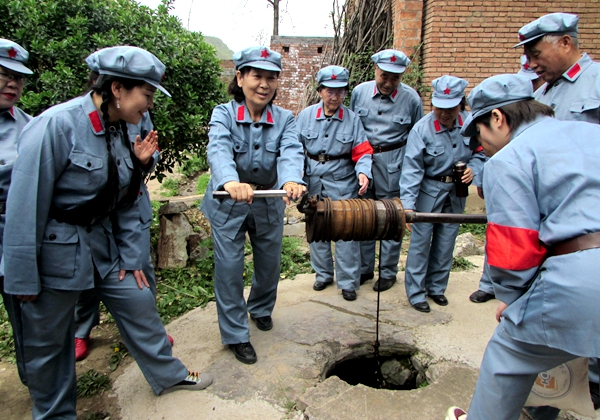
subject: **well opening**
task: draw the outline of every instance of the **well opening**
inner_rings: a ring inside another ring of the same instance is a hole
[[[361,384],[370,387],[378,389],[401,390],[408,390],[420,388],[427,385],[424,368],[421,366],[416,367],[411,358],[410,354],[395,354],[387,356],[378,356],[370,355],[344,360],[335,364],[325,377],[336,376],[351,385]]]

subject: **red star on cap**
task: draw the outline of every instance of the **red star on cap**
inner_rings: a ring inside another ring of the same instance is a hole
[[[7,51],[10,58],[14,58],[16,57],[18,53],[16,49],[14,47],[10,47],[12,48]]]
[[[448,86],[444,91],[444,94],[448,95],[452,92],[451,91]]]
[[[525,63],[523,66],[523,67],[525,70],[529,70],[530,68],[530,67],[529,63]]]
[[[263,58],[267,58],[269,56],[269,52],[265,49],[263,51],[262,49],[261,56]]]
[[[336,80],[337,78],[338,77],[334,74],[332,74],[331,78],[332,80]]]
[[[391,62],[394,63],[398,60],[397,59],[396,56],[392,55],[392,57],[390,59]]]
[[[521,41],[525,40],[525,36],[521,34],[519,34],[519,40]]]

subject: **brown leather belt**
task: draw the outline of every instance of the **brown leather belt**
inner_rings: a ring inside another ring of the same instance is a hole
[[[424,175],[424,178],[428,179],[442,182],[447,183],[453,183],[453,176],[432,176]]]
[[[551,256],[557,256],[576,252],[582,250],[597,248],[600,248],[600,232],[595,232],[559,242],[550,247],[549,254]]]
[[[352,157],[351,153],[344,154],[337,156],[333,156],[326,154],[322,154],[314,155],[310,153],[307,151],[305,151],[307,157],[308,157],[313,160],[323,163],[334,160],[347,159],[351,159]]]
[[[375,154],[395,150],[405,146],[407,144],[407,140],[405,140],[398,143],[392,145],[386,146],[378,146],[372,145],[374,155]]]

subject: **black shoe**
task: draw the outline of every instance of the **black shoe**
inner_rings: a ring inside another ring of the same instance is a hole
[[[412,307],[418,311],[427,313],[430,312],[430,308],[427,302],[417,302],[419,303],[412,304]]]
[[[370,272],[370,273],[361,274],[360,279],[360,285],[362,285],[369,280],[373,279],[374,277],[374,272]]]
[[[250,318],[255,322],[258,329],[264,331],[268,331],[272,329],[273,328],[273,324],[271,316],[257,317],[253,317],[251,314]]]
[[[250,342],[244,343],[232,344],[228,345],[233,352],[237,360],[243,363],[248,364],[252,364],[257,361],[257,357],[254,349]]]
[[[441,306],[447,306],[448,304],[449,303],[447,298],[443,295],[428,295],[435,303]]]
[[[349,289],[343,289],[342,291],[342,295],[344,299],[348,301],[352,301],[356,300],[357,296],[355,290]]]
[[[477,303],[483,303],[495,298],[495,294],[490,294],[486,292],[479,290],[477,290],[477,291],[471,294],[469,298],[472,302]]]
[[[379,278],[375,283],[373,287],[374,292],[375,291],[385,291],[389,289],[395,284],[396,280],[396,278]]]
[[[313,285],[313,289],[316,291],[321,291],[325,289],[327,287],[333,283],[331,282],[327,282],[315,281],[315,283]]]

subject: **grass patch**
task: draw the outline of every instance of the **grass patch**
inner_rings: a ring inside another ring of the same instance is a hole
[[[196,186],[196,194],[205,194],[209,183],[211,178],[209,173],[204,173],[198,178]]]
[[[282,244],[281,263],[281,273],[280,275],[281,279],[292,278],[299,274],[305,273],[309,273],[313,271],[310,262],[310,257],[309,253],[305,251],[303,252],[301,247],[302,243],[302,239],[295,237],[290,237],[284,236]]]
[[[484,241],[486,232],[487,224],[460,224],[459,231],[458,235],[469,232],[473,234],[477,238]]]
[[[161,185],[161,187],[163,191],[163,195],[169,197],[175,196],[179,195],[180,183],[178,180],[171,178],[166,178]]]
[[[463,257],[458,257],[453,259],[452,265],[451,267],[451,271],[466,271],[472,268],[477,267],[475,265],[468,260]]]
[[[122,360],[128,355],[128,351],[125,345],[121,342],[112,345],[113,352],[111,355],[109,364],[111,372],[116,370]]]
[[[94,370],[91,369],[77,377],[77,398],[88,397],[98,394],[111,387],[111,382],[109,377]]]
[[[12,330],[4,304],[3,300],[0,305],[0,359],[4,361],[15,363],[14,342]]]
[[[179,172],[189,178],[194,176],[201,172],[208,170],[209,166],[207,160],[205,156],[200,156],[196,155],[188,158],[183,164],[180,168]]]

